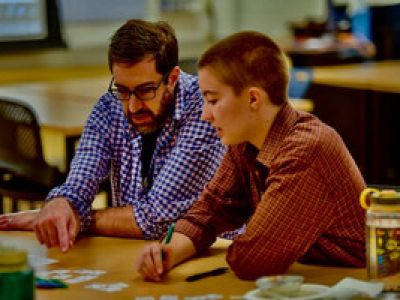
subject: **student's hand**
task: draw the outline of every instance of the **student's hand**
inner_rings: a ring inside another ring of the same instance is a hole
[[[146,245],[140,254],[136,262],[136,270],[144,279],[157,282],[161,280],[161,276],[170,270],[171,262],[172,249],[169,245],[165,245],[155,242]]]
[[[48,202],[39,213],[34,226],[34,230],[39,243],[44,244],[48,247],[59,247],[62,252],[66,252],[74,243],[76,237],[80,230],[80,217],[65,198],[56,198]]]
[[[28,211],[23,211],[15,213],[11,213],[0,215],[0,230],[32,230],[39,212],[38,210],[30,210]]]

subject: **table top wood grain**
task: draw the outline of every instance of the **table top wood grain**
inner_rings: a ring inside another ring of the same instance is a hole
[[[48,257],[58,260],[58,262],[47,266],[47,270],[66,269],[81,269],[106,270],[105,274],[93,280],[70,285],[67,289],[45,290],[37,290],[36,300],[42,300],[59,299],[57,300],[72,299],[99,300],[106,299],[133,299],[137,297],[151,296],[157,299],[162,295],[195,296],[211,294],[222,294],[225,300],[233,296],[241,296],[256,287],[254,281],[246,281],[238,279],[231,270],[220,276],[210,277],[194,282],[185,282],[186,277],[197,273],[227,266],[225,259],[226,249],[230,245],[230,241],[219,239],[208,252],[201,256],[175,267],[160,283],[145,282],[137,273],[134,266],[136,258],[143,247],[149,241],[119,238],[86,236],[79,239],[75,246],[64,255],[57,249],[49,249]],[[305,283],[312,283],[332,285],[347,276],[362,279],[367,278],[365,269],[326,267],[307,265],[295,263],[287,273],[305,276]],[[16,240],[25,241],[32,246],[39,247],[32,232],[0,232],[0,239],[5,243]],[[85,288],[88,283],[115,283],[122,282],[127,283],[129,287],[121,291],[113,293],[104,292]]]

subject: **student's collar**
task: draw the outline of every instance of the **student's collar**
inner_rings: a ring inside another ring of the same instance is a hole
[[[256,158],[259,162],[268,167],[270,167],[271,164],[276,155],[278,155],[281,148],[282,142],[285,137],[289,131],[292,127],[297,118],[297,113],[295,109],[287,102],[282,105],[282,106],[275,118],[266,138]]]

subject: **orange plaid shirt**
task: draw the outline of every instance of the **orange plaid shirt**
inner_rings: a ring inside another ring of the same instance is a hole
[[[233,230],[245,224],[244,232],[236,237],[228,250],[226,260],[237,276],[243,279],[254,279],[264,275],[280,274],[286,272],[291,264],[296,261],[326,265],[365,267],[365,249],[364,212],[358,203],[359,194],[365,187],[364,181],[355,163],[338,134],[331,128],[312,115],[295,110],[288,104],[284,104],[277,116],[260,151],[249,144],[230,146],[218,170],[188,213],[177,222],[176,231],[184,234],[192,240],[198,253],[204,251],[214,242],[217,235],[223,232]]]

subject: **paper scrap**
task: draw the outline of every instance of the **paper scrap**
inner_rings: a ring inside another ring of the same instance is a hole
[[[115,283],[106,283],[108,284],[100,283],[93,283],[85,286],[85,288],[87,288],[101,291],[108,292],[117,292],[129,287],[129,285],[123,282],[119,282]]]
[[[334,297],[338,299],[342,299],[349,298],[356,295],[365,295],[373,298],[379,295],[383,290],[385,284],[378,282],[372,282],[362,281],[354,278],[346,277],[339,282],[331,288],[328,293],[330,297]]]
[[[35,268],[45,265],[53,264],[58,262],[58,260],[52,259],[49,258],[31,254],[29,256],[28,254],[28,259],[29,265]]]
[[[160,300],[179,300],[179,297],[176,295],[161,295],[159,299]]]
[[[65,269],[57,269],[59,270],[54,270],[39,272],[38,271],[37,276],[49,279],[59,279],[64,281],[69,284],[73,284],[92,280],[96,279],[107,272],[102,270],[80,269],[73,270]]]
[[[213,300],[222,299],[223,297],[223,295],[217,294],[209,294],[205,295],[193,296],[188,296],[184,297],[184,300]]]

